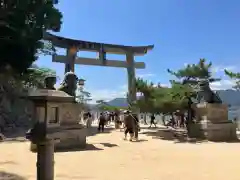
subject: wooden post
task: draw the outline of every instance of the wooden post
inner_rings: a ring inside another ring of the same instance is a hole
[[[74,71],[75,60],[77,53],[77,49],[75,47],[71,47],[67,49],[67,62],[65,64],[65,74],[68,72],[72,71],[73,73]]]
[[[128,76],[128,96],[130,103],[132,103],[136,101],[136,88],[135,75],[134,58],[134,54],[131,52],[127,52],[126,57],[127,62],[128,64],[127,68]]]

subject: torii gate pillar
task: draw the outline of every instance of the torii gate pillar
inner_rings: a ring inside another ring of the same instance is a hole
[[[129,102],[133,103],[134,102],[136,101],[136,88],[135,75],[134,58],[134,54],[131,52],[127,52],[126,54],[126,58],[128,66],[127,68],[128,78],[128,98]]]
[[[68,72],[74,72],[75,68],[74,69],[75,64],[75,60],[77,53],[78,50],[74,47],[70,47],[72,48],[68,48],[67,51],[67,56],[66,60],[67,58],[65,65],[65,74]]]

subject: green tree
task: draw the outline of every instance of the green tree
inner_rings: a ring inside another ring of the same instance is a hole
[[[153,83],[151,82],[147,82],[149,81],[144,80],[141,78],[137,78],[135,82],[136,82],[136,88],[137,92],[138,92],[142,93],[144,98],[146,99],[151,98],[152,92],[153,88],[154,90]]]
[[[18,97],[19,96],[24,95],[22,94],[30,89],[43,88],[44,86],[44,81],[47,76],[52,75],[56,75],[55,71],[49,68],[37,67],[39,66],[33,65],[33,67],[27,69],[24,73],[20,74],[13,74],[10,72],[5,72],[4,74],[0,74],[0,87],[1,93],[4,93],[9,99],[13,99]]]
[[[48,30],[56,31],[60,31],[62,15],[60,11],[53,5],[58,2],[54,0],[24,0],[22,1],[1,1],[1,14],[2,22],[0,26],[1,34],[3,38],[0,39],[1,59],[0,66],[1,72],[8,70],[12,70],[16,73],[21,73],[31,66],[32,63],[37,59],[40,52],[45,52],[43,48],[49,49],[49,45],[42,41],[43,33]]]
[[[226,75],[230,77],[231,79],[235,80],[235,85],[232,87],[236,90],[240,90],[240,73],[237,73],[231,72],[225,69],[226,70],[224,70]]]
[[[207,80],[209,80],[207,81],[212,82],[220,80],[219,78],[213,78],[211,70],[212,64],[211,62],[207,63],[205,59],[200,59],[198,63],[196,64],[189,64],[185,67],[181,69],[180,69],[175,72],[169,69],[167,70],[170,74],[175,76],[182,84],[189,84],[194,85],[198,83],[200,79],[201,81],[202,79]]]
[[[178,81],[172,80],[171,83],[176,85],[180,87],[183,91],[181,91],[183,93],[178,93],[179,91],[174,91],[177,92],[174,96],[182,96],[181,98],[185,101],[187,101],[188,111],[188,119],[190,123],[193,117],[192,114],[191,103],[192,105],[192,98],[196,97],[196,94],[193,89],[194,89],[195,85],[201,80],[207,80],[210,82],[218,81],[221,79],[217,78],[214,78],[211,71],[212,63],[207,63],[205,59],[200,59],[198,63],[196,64],[190,64],[183,68],[175,72],[171,70],[168,69],[168,72],[173,75],[178,79]]]
[[[27,69],[22,75],[17,78],[18,81],[19,79],[21,83],[25,89],[32,88],[44,88],[45,84],[44,83],[45,78],[48,76],[56,76],[57,78],[56,71],[49,68],[41,67],[39,67],[35,65],[33,65],[33,66]]]
[[[177,92],[176,88],[172,87],[162,87],[160,83],[156,86],[155,85],[154,87],[152,82],[148,82],[142,79],[137,79],[136,82],[137,91],[142,93],[143,95],[137,102],[137,106],[139,107],[141,112],[156,113],[161,113],[166,114],[175,112],[180,106],[180,102],[181,104],[182,100],[180,101],[181,98],[176,99],[178,97],[176,92]]]
[[[140,78],[136,79],[136,88],[137,92],[141,93],[143,95],[137,101],[135,105],[136,106],[140,109],[141,112],[150,112],[154,110],[154,88],[153,83],[150,82],[150,83]]]

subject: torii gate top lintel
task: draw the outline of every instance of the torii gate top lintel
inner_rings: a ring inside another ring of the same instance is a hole
[[[99,43],[95,42],[85,41],[72,39],[54,35],[46,32],[45,34],[44,32],[44,40],[48,40],[52,42],[54,46],[61,47],[59,48],[64,48],[69,49],[67,48],[75,47],[79,49],[80,50],[85,50],[95,52],[99,52],[100,47],[103,46],[104,46],[104,50],[106,53],[113,54],[125,54],[130,51],[132,52],[134,56],[141,56],[146,54],[146,53],[154,48],[154,45],[140,46],[130,46],[111,44]]]
[[[86,41],[76,40],[62,37],[50,34],[50,33],[45,32],[43,38],[45,40],[51,41],[53,45],[58,47],[67,49],[67,53],[66,56],[62,55],[56,55],[58,54],[53,55],[52,62],[59,62],[65,64],[65,73],[70,72],[70,71],[74,72],[74,65],[77,64],[95,66],[104,66],[111,67],[126,68],[128,76],[128,97],[130,104],[136,100],[136,96],[135,73],[135,69],[145,69],[145,62],[134,62],[134,56],[138,56],[145,55],[148,51],[153,49],[155,45],[143,46],[128,46],[109,44]],[[77,51],[86,51],[95,52],[99,53],[99,57],[93,58],[77,57]],[[126,61],[116,60],[110,60],[106,58],[106,53],[113,54],[122,54],[126,55]]]

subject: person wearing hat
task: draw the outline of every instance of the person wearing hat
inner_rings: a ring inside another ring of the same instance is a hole
[[[130,138],[129,141],[132,141],[134,134],[134,127],[135,125],[133,116],[131,115],[129,110],[125,110],[127,111],[124,111],[125,116],[124,119],[125,130],[124,133],[125,137],[124,135],[124,140],[128,139],[127,138],[127,134],[129,133],[130,134]]]

